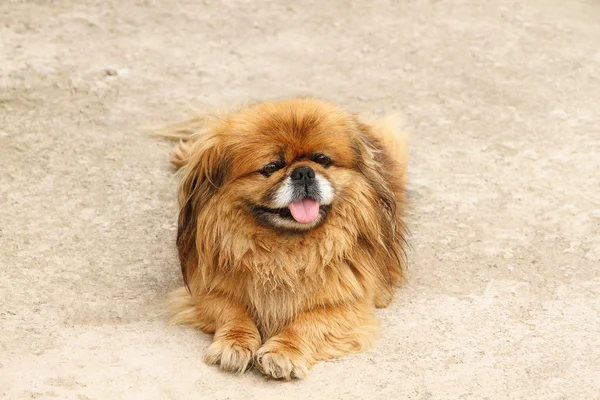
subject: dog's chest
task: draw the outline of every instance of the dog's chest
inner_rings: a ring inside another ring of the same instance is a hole
[[[302,301],[296,296],[292,294],[284,292],[274,292],[272,293],[264,293],[251,296],[250,305],[250,310],[254,320],[264,340],[276,334],[298,314],[302,307],[301,305]]]
[[[336,294],[332,297],[345,297],[349,295],[346,279],[356,279],[347,268],[337,268],[329,263],[329,259],[325,260],[318,247],[304,246],[294,250],[283,251],[279,248],[271,249],[267,252],[258,251],[246,253],[239,264],[247,277],[245,295],[248,308],[264,340],[276,334],[295,317],[300,313],[317,306],[340,300],[341,298],[330,299],[332,293]]]
[[[315,290],[314,283],[308,282],[304,275],[303,271],[290,271],[282,272],[272,271],[268,275],[264,269],[262,275],[255,275],[249,280],[247,288],[247,296],[249,309],[264,339],[272,336],[277,333],[297,315],[302,312],[306,305],[308,293]]]

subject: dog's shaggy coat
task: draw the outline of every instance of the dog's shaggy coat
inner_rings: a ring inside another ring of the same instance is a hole
[[[404,251],[405,229],[403,222],[405,173],[407,160],[406,144],[388,121],[366,121],[327,102],[307,97],[280,101],[259,103],[216,116],[203,116],[168,128],[164,135],[184,139],[173,152],[171,161],[182,173],[179,195],[180,211],[178,225],[177,244],[185,286],[173,292],[169,305],[173,322],[186,324],[215,335],[204,360],[225,370],[241,373],[254,364],[266,375],[276,378],[304,377],[315,362],[366,349],[376,336],[378,329],[373,310],[390,304],[395,285],[405,279]],[[321,208],[318,223],[306,228],[292,220],[287,224],[272,224],[257,217],[257,209],[272,207],[273,194],[295,167],[307,166],[329,183],[333,191],[333,202]],[[324,153],[333,162],[329,165],[320,165],[311,156]],[[279,170],[265,174],[264,166],[277,159]]]

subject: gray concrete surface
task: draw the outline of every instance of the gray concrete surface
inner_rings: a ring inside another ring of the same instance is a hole
[[[600,5],[597,1],[476,1],[286,1],[213,1],[3,0],[0,11],[0,398],[13,399],[510,399],[600,399]],[[145,130],[188,115],[191,109],[252,99],[304,94],[326,97],[354,111],[403,112],[413,135],[410,177],[410,280],[389,309],[377,311],[382,323],[382,337],[372,351],[315,366],[307,380],[288,383],[268,381],[255,372],[237,378],[207,366],[200,359],[211,338],[189,329],[167,326],[158,312],[166,293],[181,283],[174,247],[176,182],[166,161],[170,145],[147,137]]]

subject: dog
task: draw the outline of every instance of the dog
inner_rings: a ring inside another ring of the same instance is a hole
[[[180,206],[176,241],[184,285],[171,294],[168,307],[172,323],[184,324],[215,335],[206,353],[205,361],[227,371],[242,373],[255,365],[266,376],[278,379],[304,378],[316,362],[367,349],[377,337],[378,327],[373,308],[387,306],[406,275],[405,184],[408,154],[406,139],[388,119],[364,119],[324,100],[303,97],[256,103],[217,115],[204,115],[170,126],[161,133],[165,136],[181,140],[171,155],[171,162],[182,174],[177,198]]]

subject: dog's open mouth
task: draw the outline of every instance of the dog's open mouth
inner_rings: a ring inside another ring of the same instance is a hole
[[[255,205],[253,209],[255,216],[259,221],[269,223],[270,226],[273,221],[273,217],[282,219],[286,221],[308,226],[321,221],[327,216],[330,210],[330,205],[321,205],[316,201],[308,198],[303,200],[291,203],[287,208],[271,208],[259,205]]]

